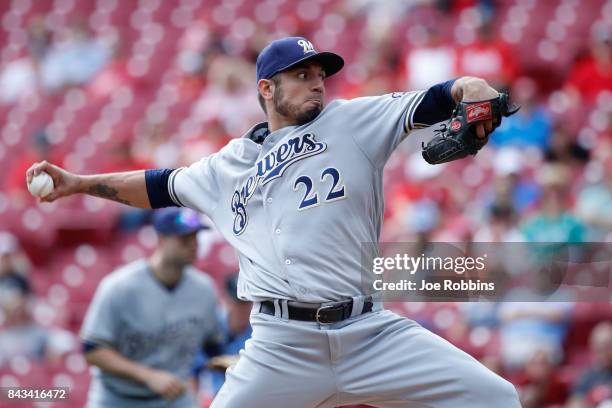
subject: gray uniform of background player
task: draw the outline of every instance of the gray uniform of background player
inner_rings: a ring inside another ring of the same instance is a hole
[[[289,126],[270,133],[261,144],[257,143],[262,125],[255,126],[242,138],[234,140],[218,152],[186,168],[174,170],[167,185],[174,202],[206,213],[225,237],[238,250],[240,266],[239,296],[255,302],[271,299],[286,299],[315,303],[354,298],[357,311],[363,295],[361,281],[360,250],[362,242],[377,242],[383,219],[383,167],[393,151],[413,127],[412,115],[425,93],[415,92],[333,101],[311,122],[301,126]],[[213,407],[324,407],[363,402],[385,407],[414,406],[443,407],[487,407],[492,400],[497,407],[519,407],[514,387],[482,366],[469,356],[410,320],[401,318],[377,305],[374,312],[331,325],[287,320],[283,312],[271,317],[257,312],[257,302],[252,315],[253,338],[249,340],[237,366],[228,373],[227,380],[214,403]]]
[[[194,357],[208,338],[216,335],[218,331],[214,317],[216,312],[216,296],[212,279],[191,267],[185,268],[182,278],[174,289],[168,290],[155,278],[144,260],[140,260],[120,268],[103,279],[88,310],[81,332],[81,337],[87,341],[109,346],[127,358],[147,366],[167,371],[185,380],[190,377]],[[92,381],[88,398],[88,407],[144,407],[149,408],[166,407],[179,408],[196,406],[193,395],[187,392],[175,401],[169,401],[157,396],[145,385],[106,373],[93,366],[92,371]]]

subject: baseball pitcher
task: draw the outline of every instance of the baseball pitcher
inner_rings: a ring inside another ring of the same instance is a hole
[[[323,407],[363,403],[381,407],[489,407],[512,408],[520,406],[514,387],[465,353],[412,321],[384,309],[377,293],[364,292],[361,283],[361,243],[378,242],[383,216],[383,169],[393,150],[414,130],[446,120],[423,150],[424,159],[433,164],[454,160],[476,153],[486,142],[489,135],[516,107],[480,78],[464,77],[439,84],[425,90],[325,102],[325,80],[343,67],[344,59],[332,52],[318,52],[310,41],[299,36],[276,40],[263,49],[257,59],[257,91],[268,121],[254,126],[244,136],[231,141],[218,152],[184,168],[83,176],[75,175],[46,162],[34,164],[27,172],[28,179],[44,170],[52,176],[56,188],[43,202],[80,192],[144,208],[185,206],[207,214],[238,252],[240,266],[239,297],[254,302],[251,317],[253,332],[236,366],[228,371],[226,381],[213,403],[214,408]]]

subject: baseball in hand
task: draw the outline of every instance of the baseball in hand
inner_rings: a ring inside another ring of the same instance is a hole
[[[54,188],[54,184],[52,179],[50,175],[46,172],[42,172],[34,177],[28,185],[28,189],[33,196],[40,197],[44,197],[51,193]]]

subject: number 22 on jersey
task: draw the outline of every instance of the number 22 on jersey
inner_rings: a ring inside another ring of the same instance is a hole
[[[341,184],[342,180],[340,173],[336,168],[331,167],[324,169],[319,180],[324,183],[331,178],[331,185],[327,194],[325,197],[324,202],[331,202],[345,198],[345,186]],[[293,185],[293,190],[298,191],[303,184],[305,188],[305,192],[301,202],[298,207],[298,211],[305,210],[319,205],[319,195],[317,191],[313,189],[313,181],[309,176],[303,175],[296,179]]]

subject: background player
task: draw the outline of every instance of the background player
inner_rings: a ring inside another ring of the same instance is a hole
[[[218,340],[215,288],[209,277],[191,266],[197,254],[197,232],[205,228],[196,213],[187,209],[170,208],[157,211],[154,215],[154,226],[159,235],[159,244],[152,257],[128,264],[107,276],[100,284],[88,311],[81,332],[87,360],[94,367],[87,407],[193,407],[197,405],[189,383],[192,362],[198,353],[206,344],[211,355]]]
[[[214,396],[219,391],[225,380],[225,370],[237,362],[240,350],[244,349],[245,343],[251,336],[252,330],[249,321],[252,304],[239,298],[237,294],[238,273],[230,275],[225,281],[224,288],[225,299],[224,306],[219,317],[219,326],[223,333],[223,341],[218,348],[220,355],[212,358],[203,353],[197,358],[195,369],[201,384],[202,393]],[[203,371],[204,367],[210,370]]]

